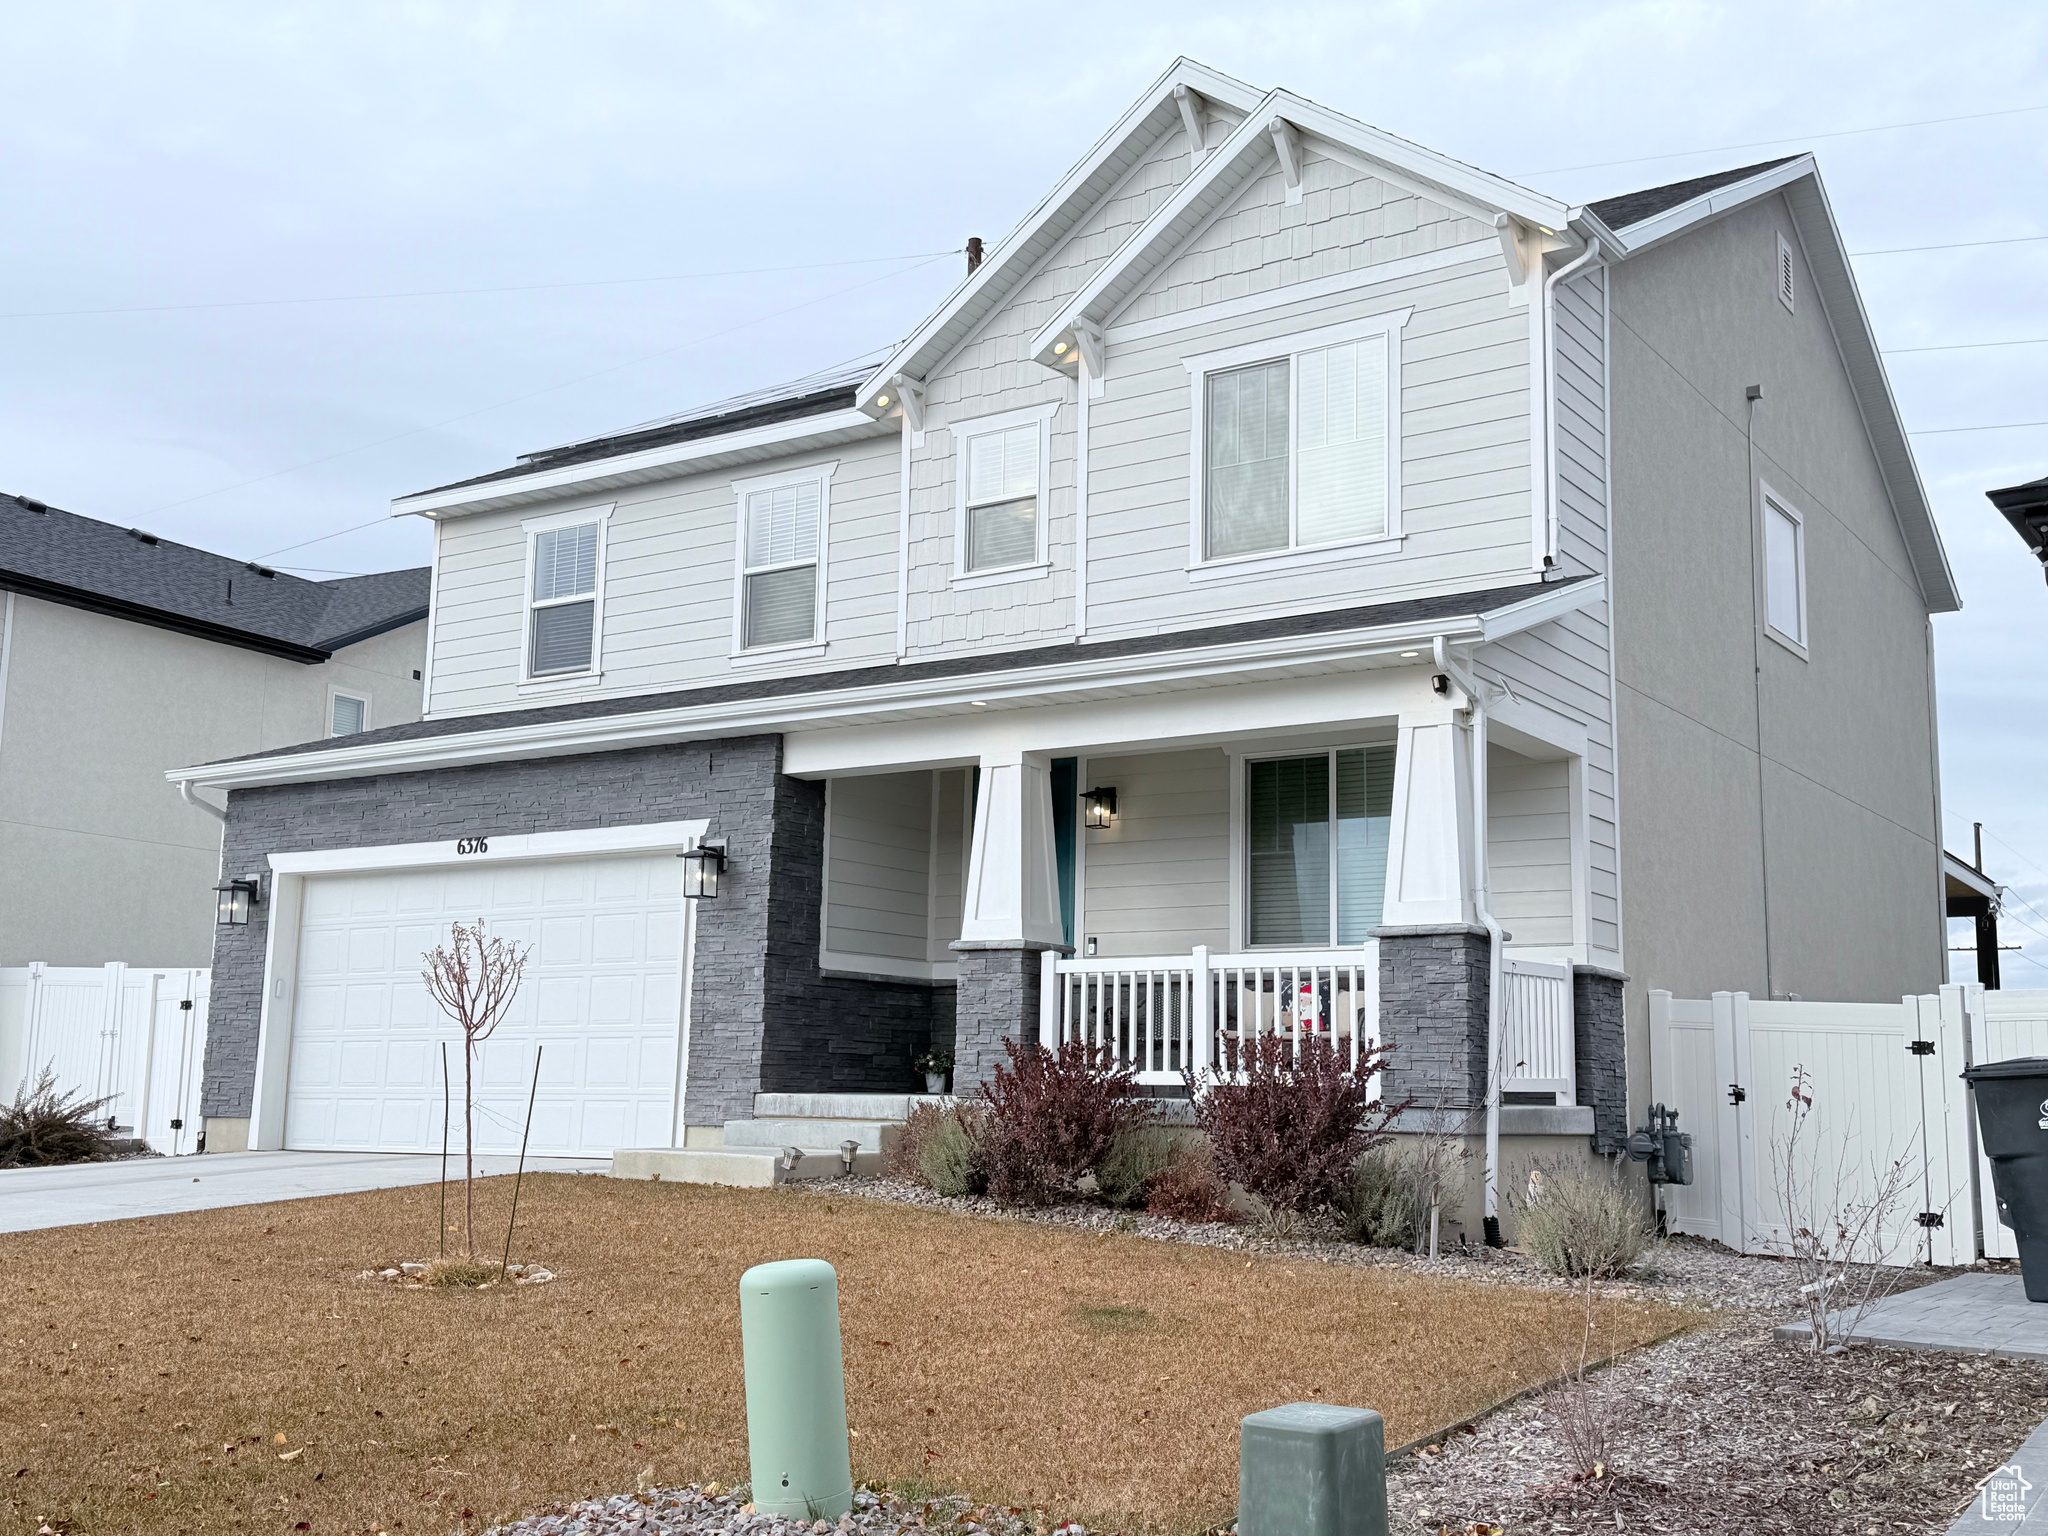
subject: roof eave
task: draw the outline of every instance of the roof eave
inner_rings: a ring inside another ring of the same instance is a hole
[[[0,570],[0,589],[46,601],[307,664],[325,663],[332,652],[315,645],[307,645],[59,583],[24,573]]]

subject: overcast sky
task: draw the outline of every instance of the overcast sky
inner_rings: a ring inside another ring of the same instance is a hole
[[[0,142],[0,488],[247,558],[375,520],[377,525],[278,556],[322,574],[425,563],[425,527],[380,519],[393,496],[505,465],[519,452],[601,432],[854,358],[898,338],[957,280],[966,236],[1001,237],[1178,53],[1265,87],[1280,86],[1558,196],[1578,201],[1810,147],[1853,251],[2048,235],[2048,8],[2035,3],[1341,5],[1120,7],[824,5],[181,5],[10,7],[0,27],[10,65]],[[2048,474],[2047,427],[1915,437],[1967,608],[1938,621],[1947,837],[1959,852],[1982,819],[1988,868],[2016,888],[2007,984],[2048,987],[2048,670],[2041,665],[2048,585],[1982,491]],[[1886,349],[2048,339],[2048,240],[1859,259],[1864,298]],[[1894,354],[1892,382],[1912,430],[2048,421],[2048,344]]]

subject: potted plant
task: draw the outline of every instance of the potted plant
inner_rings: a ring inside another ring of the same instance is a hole
[[[940,1095],[946,1092],[947,1080],[954,1064],[953,1053],[933,1048],[928,1048],[913,1059],[913,1068],[925,1078],[927,1094]]]

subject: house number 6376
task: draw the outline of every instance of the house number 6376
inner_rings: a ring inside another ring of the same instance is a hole
[[[488,840],[483,837],[469,837],[458,840],[455,850],[459,856],[488,853]]]

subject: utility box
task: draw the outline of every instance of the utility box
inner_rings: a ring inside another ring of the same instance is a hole
[[[740,1281],[740,1306],[753,1502],[761,1514],[785,1519],[834,1521],[851,1510],[853,1502],[836,1271],[823,1260],[800,1259],[773,1262],[748,1269]]]
[[[1384,1430],[1381,1415],[1371,1410],[1314,1403],[1296,1403],[1249,1415],[1241,1421],[1238,1536],[1388,1536]]]

